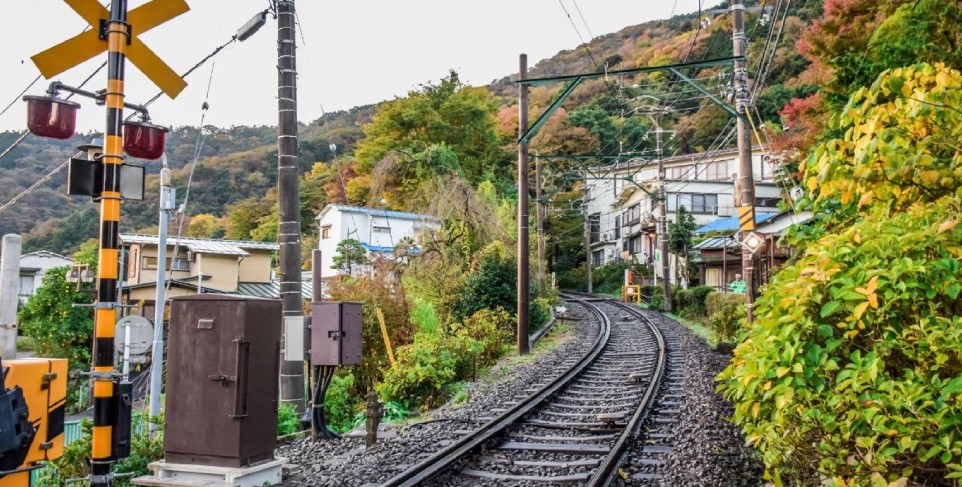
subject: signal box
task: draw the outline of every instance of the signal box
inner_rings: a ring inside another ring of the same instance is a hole
[[[362,304],[353,302],[314,302],[312,306],[311,321],[311,365],[326,366],[349,365],[361,363],[362,353],[362,327],[363,321]]]
[[[25,358],[17,359],[3,360],[3,366],[7,371],[6,384],[15,384],[21,388],[29,411],[29,421],[38,429],[22,466],[27,467],[42,461],[52,460],[62,456],[64,445],[64,427],[68,373],[68,363],[67,359]],[[29,471],[6,476],[0,484],[29,486]]]
[[[168,353],[164,448],[166,463],[232,467],[245,467],[272,458],[276,443],[282,301],[274,299],[245,298],[233,295],[202,294],[172,298]]]

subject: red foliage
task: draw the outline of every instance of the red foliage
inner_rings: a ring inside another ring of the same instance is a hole
[[[786,129],[782,134],[773,139],[773,149],[777,151],[784,151],[790,154],[804,150],[814,145],[817,136],[824,127],[828,117],[826,108],[821,94],[817,93],[804,99],[795,98],[791,99],[780,113]]]

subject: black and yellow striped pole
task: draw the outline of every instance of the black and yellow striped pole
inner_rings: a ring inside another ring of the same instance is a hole
[[[126,0],[113,0],[111,4],[111,14],[106,26],[108,49],[108,79],[105,101],[107,116],[102,160],[104,171],[100,218],[100,230],[97,303],[95,304],[93,369],[94,417],[91,458],[92,472],[90,483],[91,487],[109,486],[112,481],[112,464],[115,460],[112,443],[115,416],[112,403],[114,392],[114,340],[117,311],[119,224],[121,204],[120,181],[120,169],[123,163],[123,140],[124,74],[126,50],[129,37]]]

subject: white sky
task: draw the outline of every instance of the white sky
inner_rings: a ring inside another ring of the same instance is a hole
[[[528,53],[529,67],[563,49],[576,48],[581,42],[557,0],[414,0],[400,1],[376,0],[334,1],[302,0],[296,3],[306,45],[298,49],[299,119],[305,123],[319,118],[323,110],[334,111],[402,96],[419,84],[441,78],[453,67],[468,84],[482,85],[518,70],[518,53]],[[205,124],[221,125],[276,125],[276,22],[269,18],[267,25],[246,42],[233,44],[214,58],[216,63]],[[0,111],[39,74],[29,57],[81,32],[86,23],[61,0],[0,0],[3,22],[0,31]],[[193,10],[145,34],[140,38],[178,72],[185,71],[227,39],[256,12],[265,8],[268,0],[187,0]],[[597,36],[650,20],[698,10],[698,0],[580,0],[579,6],[592,33]],[[163,125],[198,125],[210,70],[210,63],[187,78],[189,85],[174,101],[164,96],[150,107],[154,122]],[[141,103],[159,91],[128,62],[126,87],[129,102]],[[79,115],[78,131],[103,130],[104,111],[91,101],[79,100],[84,106]],[[101,55],[58,76],[61,81],[76,86],[106,59]],[[23,130],[25,123],[25,103],[19,101],[0,118],[0,130]],[[583,37],[589,37],[571,0],[563,0]],[[106,68],[85,87],[96,91],[106,84]],[[41,95],[49,81],[41,79],[28,93]],[[145,1],[130,0],[131,10]],[[720,2],[703,2],[706,8]]]

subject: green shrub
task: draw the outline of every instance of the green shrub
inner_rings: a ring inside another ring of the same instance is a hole
[[[537,298],[532,301],[530,308],[531,330],[532,332],[539,329],[549,321],[551,317],[551,302],[546,298]]]
[[[460,299],[455,305],[453,311],[455,320],[460,321],[480,310],[485,308],[494,309],[500,306],[505,309],[512,309],[517,306],[517,268],[515,260],[507,251],[503,244],[497,242],[481,250],[476,257],[477,261],[472,273],[465,282],[462,290]]]
[[[490,365],[497,361],[505,344],[515,335],[516,319],[501,307],[495,310],[483,309],[466,318],[463,322],[452,325],[452,331],[457,339],[449,343],[458,343],[466,348],[466,352],[471,353],[476,362],[469,364],[473,367]],[[459,374],[463,379],[465,374]]]
[[[956,202],[940,202],[914,206],[904,213],[889,213],[885,208],[871,213],[836,234],[828,234],[811,244],[801,259],[778,273],[757,303],[756,319],[735,351],[733,362],[719,377],[724,395],[736,404],[733,419],[762,454],[770,472],[787,485],[817,485],[830,478],[832,485],[884,485],[904,478],[912,485],[953,485],[962,475],[962,290],[962,225],[956,225],[962,218]]]
[[[278,408],[277,436],[279,437],[293,434],[301,429],[301,423],[300,416],[292,405],[284,404],[280,404]]]
[[[691,309],[692,305],[692,295],[690,291],[685,289],[673,288],[671,296],[672,302],[673,312],[679,315],[690,316],[686,311]]]
[[[432,302],[417,299],[415,306],[411,308],[410,317],[411,323],[415,325],[418,331],[429,333],[433,333],[437,331],[440,321],[439,317]]]
[[[693,315],[701,317],[707,316],[707,296],[715,290],[710,286],[697,286],[689,289],[691,295],[690,306],[690,310]]]
[[[730,294],[715,292],[709,292],[705,300],[706,306],[706,313],[708,317],[707,323],[718,341],[730,341],[734,340],[740,327],[740,323],[746,317],[745,294]]]
[[[67,483],[68,479],[87,477],[91,474],[88,459],[90,454],[92,423],[90,419],[83,419],[81,425],[82,434],[81,438],[65,446],[63,455],[49,462],[39,470],[36,485],[46,487],[60,487],[87,485],[87,483]],[[129,487],[131,478],[150,474],[147,464],[164,458],[162,425],[152,439],[147,433],[149,431],[145,424],[140,433],[131,436],[131,454],[126,458],[119,460],[114,467],[114,473],[133,473],[133,476],[116,478],[113,485],[120,487]],[[136,426],[141,421],[142,416],[135,412],[133,421]]]
[[[355,415],[363,403],[361,395],[355,386],[355,376],[351,373],[343,375],[335,375],[327,391],[324,404],[325,408],[325,418],[329,427],[336,432],[346,431],[353,427]]]
[[[446,400],[444,386],[456,379],[461,344],[451,343],[455,338],[437,334],[417,333],[413,343],[400,347],[396,351],[396,363],[384,372],[383,381],[375,386],[381,398],[398,402],[408,407],[421,405],[425,410],[438,406]]]
[[[655,294],[663,294],[663,290],[661,286],[645,285],[640,287],[641,297],[644,302],[649,303]]]
[[[654,287],[658,290],[653,291],[647,303],[649,309],[660,311],[663,311],[665,307],[665,302],[664,293],[661,287]]]

